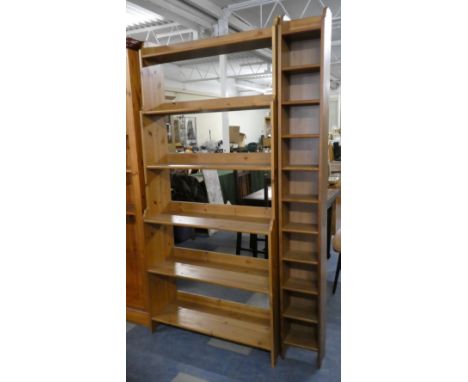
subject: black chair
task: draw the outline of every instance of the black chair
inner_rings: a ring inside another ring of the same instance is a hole
[[[242,233],[238,231],[236,241],[236,255],[240,255],[240,251],[247,251],[252,252],[253,257],[257,258],[259,253],[264,254],[265,258],[268,259],[268,235],[263,238],[258,238],[258,234],[250,234],[250,248],[242,248]],[[270,173],[265,173],[264,178],[264,194],[263,205],[267,207],[272,205],[268,193],[269,188],[271,185],[271,178]],[[238,172],[234,171],[236,191],[237,200],[238,204],[243,204],[243,197],[247,195],[241,192],[242,188],[242,182],[238,182],[239,176]],[[264,250],[258,250],[258,244],[259,240],[265,242]]]

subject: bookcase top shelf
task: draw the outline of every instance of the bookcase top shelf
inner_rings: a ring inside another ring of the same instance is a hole
[[[322,17],[309,17],[307,18],[297,19],[282,23],[282,36],[289,37],[296,39],[302,39],[319,38],[321,34],[321,29]]]
[[[192,59],[208,57],[223,54],[233,53],[252,50],[268,48],[272,47],[272,28],[265,28],[242,32],[206,39],[196,40],[163,46],[145,48],[141,49],[142,67],[153,65]]]
[[[189,101],[164,103],[160,105],[156,108],[151,110],[141,111],[145,115],[165,115],[178,114],[201,113],[211,112],[234,111],[270,108],[273,99],[272,95],[257,95],[251,96],[231,97]]]

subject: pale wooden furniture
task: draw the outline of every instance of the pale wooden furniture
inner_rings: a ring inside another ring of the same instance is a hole
[[[317,361],[319,367],[325,354],[326,263],[327,259],[326,226],[327,217],[326,210],[328,178],[328,103],[331,37],[331,12],[326,8],[321,16],[280,23],[278,33],[279,53],[278,72],[278,106],[279,134],[278,146],[279,164],[279,229],[281,342],[283,356],[288,346],[295,346],[318,352]]]
[[[267,108],[276,116],[274,95],[223,98],[197,101],[163,103],[155,107],[143,108],[142,115],[143,150],[145,163],[147,207],[144,215],[145,229],[145,249],[149,286],[150,313],[153,331],[160,322],[266,350],[270,352],[271,365],[275,365],[279,347],[279,333],[277,279],[277,229],[275,205],[271,207],[260,207],[179,202],[171,201],[170,169],[224,169],[270,171],[272,179],[272,198],[276,199],[276,163],[274,153],[175,154],[168,151],[165,122],[168,115]],[[143,67],[175,61],[254,49],[271,48],[273,52],[273,69],[276,64],[276,27],[233,34],[216,38],[153,48],[142,48],[141,53]],[[204,228],[268,235],[269,260],[235,256],[212,252],[181,248],[174,245],[173,226]],[[180,291],[175,281],[180,278],[267,294],[270,306],[262,308]],[[275,131],[276,118],[272,118],[272,126]],[[275,142],[274,132],[271,141]]]
[[[127,320],[136,323],[148,326],[150,322],[147,300],[147,284],[145,274],[143,212],[146,204],[144,192],[143,166],[141,154],[140,116],[141,102],[141,85],[140,81],[138,44],[131,45],[127,44],[126,103],[126,161],[127,165],[126,174],[126,290]]]
[[[139,51],[142,42],[127,38],[126,73],[126,215],[126,316],[128,321],[151,327],[151,320],[149,312],[147,279],[146,274],[146,263],[144,253],[144,230],[143,213],[146,207],[144,169],[142,154],[141,127],[140,111],[143,105],[153,106],[159,104],[164,97],[164,89],[152,86],[161,74],[153,68],[140,71],[140,58]],[[144,79],[144,85],[142,89],[141,77]]]

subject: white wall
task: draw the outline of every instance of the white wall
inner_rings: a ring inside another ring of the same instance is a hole
[[[262,134],[265,135],[265,117],[269,112],[268,108],[263,110],[232,111],[228,113],[229,125],[240,126],[240,131],[246,135],[246,143],[254,142],[258,142]],[[185,115],[187,117],[196,117],[197,139],[199,145],[204,145],[209,139],[211,130],[211,140],[218,141],[222,139],[222,113],[202,113],[198,114]],[[175,101],[184,101],[205,99],[216,98],[216,96],[211,96],[206,92],[197,92],[190,90],[178,90],[174,83],[167,83],[166,87],[169,93],[176,96]]]
[[[245,143],[255,142],[258,143],[261,135],[265,135],[266,124],[265,123],[265,116],[268,116],[269,110],[267,109],[262,109],[258,110],[237,111],[228,113],[229,117],[229,124],[235,126],[240,126],[240,131],[246,135]]]

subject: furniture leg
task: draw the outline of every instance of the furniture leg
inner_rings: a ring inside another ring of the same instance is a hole
[[[339,256],[337,266],[334,283],[333,290],[333,294],[335,294],[337,286],[339,276],[341,267],[341,253],[340,251]]]
[[[257,234],[251,234],[252,244],[253,257],[257,258],[257,252],[258,248],[257,247],[258,243],[257,238]]]
[[[242,233],[240,232],[237,233],[236,246],[236,255],[240,255],[242,240]]]
[[[332,213],[332,207],[330,206],[327,210],[327,259],[331,258],[330,257],[331,239],[331,233]]]

